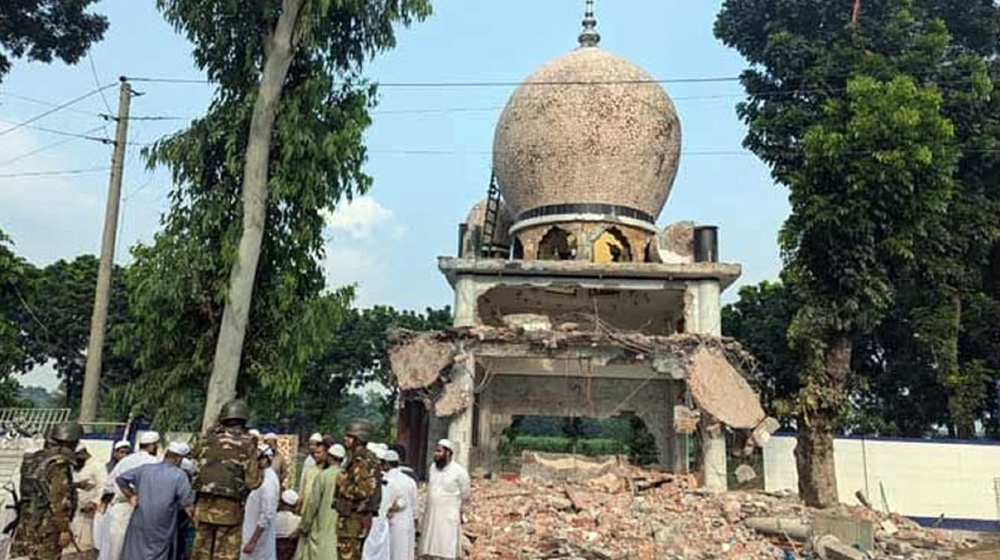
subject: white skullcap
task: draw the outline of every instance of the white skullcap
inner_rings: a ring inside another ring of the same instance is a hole
[[[187,455],[190,451],[190,446],[182,442],[174,441],[169,443],[167,450],[170,453],[183,457]]]
[[[159,443],[160,439],[159,433],[153,431],[149,431],[142,434],[139,439],[139,445],[146,445]]]
[[[454,453],[455,449],[454,444],[449,439],[445,438],[438,441],[437,444],[438,446],[446,448]]]
[[[368,450],[372,452],[375,457],[380,460],[383,460],[385,452],[388,450],[381,445],[383,444],[374,443],[370,443],[366,446]]]
[[[290,506],[295,506],[298,502],[299,498],[299,494],[294,490],[290,489],[284,491],[281,495],[281,501]]]
[[[114,445],[114,450],[117,450],[123,448],[127,448],[131,449],[131,443],[125,440],[119,440],[121,441],[117,441]]]
[[[261,434],[259,430],[255,429],[251,429],[248,431],[249,435],[250,435],[256,438],[260,438]]]
[[[321,434],[317,432],[312,434],[309,439],[310,444],[311,443],[322,443],[324,438],[323,438],[322,434]]]
[[[343,445],[337,443],[332,446],[330,453],[335,457],[340,458],[344,458],[346,455],[346,450]]]
[[[195,468],[194,464],[189,458],[183,458],[181,464],[181,469],[188,473],[193,473]]]
[[[270,432],[263,436],[263,439],[266,440],[277,439],[278,437],[276,433]]]
[[[384,453],[382,460],[391,463],[398,463],[400,460],[398,453],[394,450],[389,450]]]

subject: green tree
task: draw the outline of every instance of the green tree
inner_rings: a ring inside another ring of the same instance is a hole
[[[10,71],[13,59],[25,58],[48,63],[54,58],[58,58],[68,64],[74,64],[82,57],[93,43],[100,40],[108,26],[107,19],[100,15],[88,13],[87,8],[97,0],[6,0],[0,4],[0,80]]]
[[[801,304],[796,292],[783,283],[765,281],[757,285],[745,286],[739,290],[739,300],[722,308],[722,334],[737,339],[746,350],[758,360],[758,371],[755,386],[768,413],[775,416],[786,427],[790,427],[794,421],[796,400],[800,385],[800,371],[802,367],[802,359],[789,343],[787,332]]]
[[[84,375],[89,332],[89,318],[92,312],[99,260],[91,255],[83,255],[71,261],[60,260],[33,273],[30,297],[33,319],[28,325],[26,343],[40,362],[51,362],[62,384],[63,406],[75,409],[79,407]],[[113,326],[127,323],[128,316],[126,287],[122,278],[124,271],[118,268],[114,270],[109,312],[109,324]],[[102,368],[106,375],[105,382],[112,383],[131,376],[131,360],[126,356],[112,354],[111,349],[120,330],[113,330],[108,340]]]
[[[32,320],[25,295],[30,293],[30,277],[35,267],[13,252],[11,239],[0,229],[0,407],[19,405],[19,393],[20,387],[14,375],[27,371],[37,363],[37,358],[30,353],[27,341],[28,322]]]
[[[172,390],[155,414],[165,420],[177,411],[187,411],[176,422],[190,423],[192,401],[204,404],[203,426],[213,422],[221,402],[239,392],[264,390],[278,401],[298,394],[305,370],[346,315],[346,293],[324,294],[322,211],[367,190],[372,182],[362,169],[366,156],[363,139],[376,89],[361,77],[363,62],[394,44],[394,24],[426,15],[430,7],[422,0],[333,3],[325,0],[292,0],[251,3],[191,0],[161,0],[157,3],[167,19],[193,41],[195,61],[219,87],[206,117],[195,120],[189,128],[157,143],[147,152],[149,165],[168,165],[175,179],[171,208],[152,246],[137,246],[130,278],[135,321],[122,348],[136,355],[144,375],[120,396],[119,402],[152,406],[164,386]]]
[[[339,410],[346,406],[350,394],[366,389],[380,388],[382,397],[378,401],[380,407],[379,414],[386,418],[394,418],[397,394],[388,357],[390,330],[397,328],[419,331],[439,330],[452,325],[451,308],[433,309],[429,308],[423,313],[396,310],[387,306],[376,306],[365,310],[350,308],[329,338],[327,345],[309,362],[293,407],[283,407],[279,401],[254,398],[255,417],[265,421],[283,424],[301,433],[318,428],[329,434],[339,425]]]
[[[802,383],[796,409],[798,440],[796,453],[801,495],[811,505],[828,505],[838,500],[831,443],[849,408],[853,339],[876,328],[890,309],[895,293],[896,270],[913,266],[918,247],[928,242],[929,232],[938,222],[931,218],[946,211],[955,191],[954,125],[942,115],[943,100],[934,78],[954,61],[946,26],[909,0],[866,1],[864,15],[858,23],[851,23],[849,6],[803,0],[727,0],[717,22],[716,35],[738,50],[754,67],[742,75],[749,99],[738,106],[738,114],[750,125],[745,144],[771,166],[773,178],[789,188],[792,212],[779,238],[786,263],[785,279],[803,301],[787,333],[793,348],[803,357]],[[964,86],[972,92],[977,81],[967,81]]]
[[[200,182],[202,188],[218,187],[238,196],[239,206],[228,205],[233,223],[227,224],[223,266],[228,269],[206,402],[203,428],[213,423],[222,404],[237,394],[239,370],[252,350],[256,325],[247,336],[251,317],[257,321],[262,310],[254,294],[268,277],[268,249],[281,251],[275,258],[295,262],[307,278],[321,251],[321,210],[368,188],[370,181],[360,168],[365,158],[361,134],[369,122],[367,111],[374,89],[360,89],[362,64],[377,53],[395,46],[394,25],[425,17],[430,11],[428,0],[381,0],[365,2],[332,2],[328,0],[271,0],[253,3],[194,0],[157,0],[166,18],[193,42],[196,62],[220,88],[207,117],[153,150],[153,161],[170,165],[180,181]],[[267,386],[296,389],[302,359],[293,367],[269,368],[259,380]],[[223,172],[207,178],[196,173],[209,153],[217,158],[210,163]],[[283,247],[268,246],[268,229],[285,242]],[[286,276],[281,282],[294,284],[298,281]],[[294,352],[305,358],[301,345]]]

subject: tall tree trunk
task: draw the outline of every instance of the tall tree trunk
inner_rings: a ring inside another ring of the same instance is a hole
[[[955,425],[955,437],[962,439],[970,439],[974,437],[975,431],[973,411],[968,410],[968,401],[965,392],[969,390],[961,381],[956,384],[946,384],[948,395],[948,401],[949,411]],[[962,366],[959,349],[959,338],[961,334],[962,308],[961,295],[952,295],[950,303],[952,308],[953,320],[952,329],[950,335],[955,338],[949,348],[949,366],[948,377],[957,380],[962,380]]]
[[[206,400],[203,422],[203,432],[215,424],[222,405],[235,397],[243,347],[264,231],[268,193],[267,186],[271,137],[284,82],[294,56],[296,25],[304,0],[283,0],[281,13],[275,27],[265,39],[265,62],[252,116],[245,156],[242,187],[243,195],[243,228],[236,259],[231,270],[227,300],[222,319]]]
[[[836,406],[820,405],[810,412],[802,414],[798,419],[797,442],[795,453],[800,497],[808,505],[814,507],[828,507],[839,503],[833,445],[838,423]],[[834,401],[845,398],[850,370],[852,344],[847,334],[837,334],[832,338],[824,356],[825,389],[831,392]]]

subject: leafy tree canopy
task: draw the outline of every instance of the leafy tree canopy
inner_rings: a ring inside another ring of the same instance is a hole
[[[77,62],[86,52],[93,43],[101,39],[108,26],[105,16],[89,13],[88,8],[98,0],[4,0],[0,5],[0,80],[10,71],[13,59],[25,59],[49,63],[55,57],[69,64]]]

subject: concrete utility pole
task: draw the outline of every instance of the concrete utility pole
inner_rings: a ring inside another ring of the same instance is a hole
[[[132,91],[125,78],[121,76],[118,116],[102,242],[101,256],[96,287],[80,412],[80,422],[85,423],[94,422],[96,418],[103,352],[110,295],[111,279],[115,249],[119,207],[123,174],[130,102]]]

